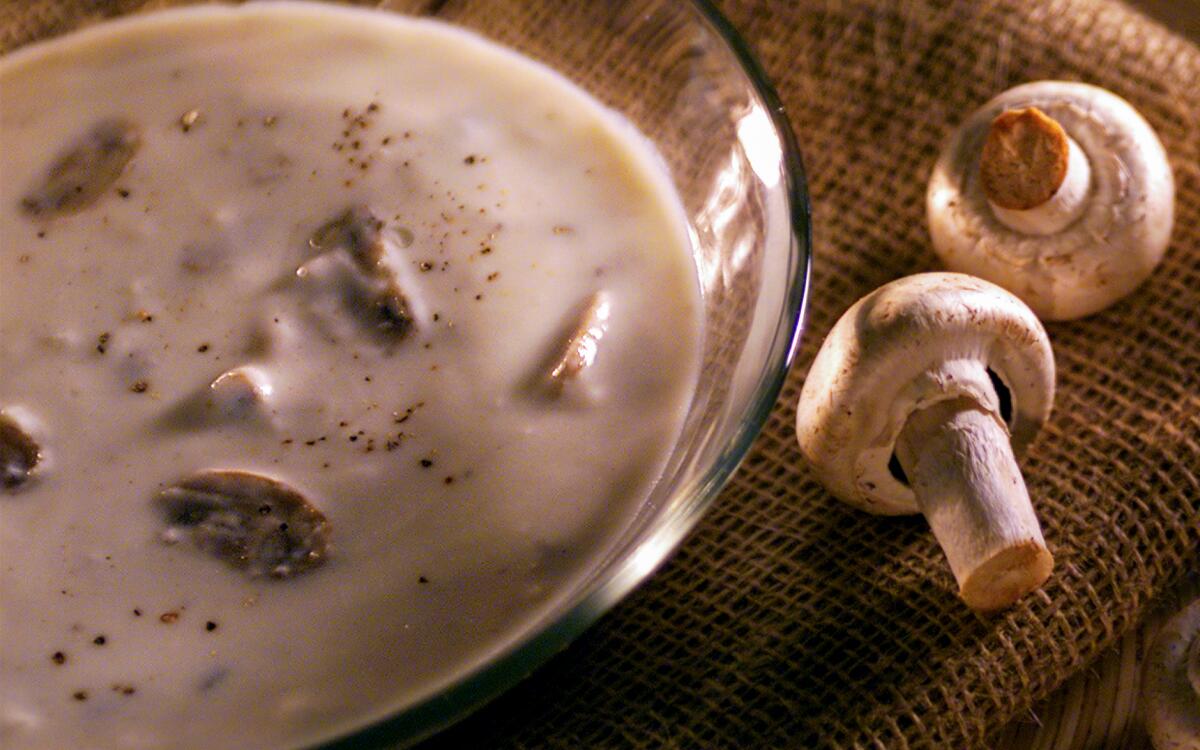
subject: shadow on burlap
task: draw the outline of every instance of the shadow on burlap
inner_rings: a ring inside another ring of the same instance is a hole
[[[1116,639],[1183,571],[1200,566],[1200,50],[1109,0],[943,2],[725,2],[730,18],[755,47],[785,102],[806,158],[814,209],[815,265],[808,327],[796,366],[765,429],[733,481],[667,567],[580,639],[523,684],[425,747],[615,747],[985,747],[990,734],[1045,695]],[[1171,155],[1178,191],[1175,235],[1163,265],[1135,295],[1085,321],[1048,325],[1059,365],[1055,413],[1021,464],[1057,563],[1048,586],[997,618],[976,617],[961,604],[940,551],[922,519],[876,519],[840,505],[811,479],[798,454],[793,433],[794,405],[809,362],[835,319],[859,296],[900,275],[937,268],[924,225],[924,184],[943,138],[971,110],[1011,84],[1042,78],[1078,79],[1105,86],[1130,100],[1157,129]],[[59,22],[62,4],[38,1],[17,12],[45,31]],[[144,3],[82,0],[72,4],[88,15]],[[0,8],[0,27],[15,7]]]

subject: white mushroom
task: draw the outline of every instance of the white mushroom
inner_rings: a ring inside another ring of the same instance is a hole
[[[888,515],[923,513],[943,549],[968,606],[987,612],[1005,607],[1045,582],[1053,565],[1013,453],[1029,443],[1049,414],[1054,392],[1054,359],[1048,339],[1036,316],[1019,299],[987,281],[956,273],[927,273],[899,279],[862,298],[844,313],[823,344],[804,383],[796,414],[799,445],[817,477],[837,498],[869,512]]]
[[[1163,146],[1148,123],[1126,101],[1103,89],[1080,83],[1044,81],[1022,85],[1006,91],[975,111],[950,138],[933,171],[927,195],[927,212],[933,247],[949,269],[987,278],[1021,297],[1042,319],[1070,319],[1094,313],[1131,292],[1151,273],[1163,256],[1170,237],[1174,212],[1174,182]]]
[[[1169,620],[1157,637],[1148,658],[1143,679],[1143,695],[1146,707],[1147,727],[1156,750],[1200,750],[1200,599],[1195,599],[1184,609]]]

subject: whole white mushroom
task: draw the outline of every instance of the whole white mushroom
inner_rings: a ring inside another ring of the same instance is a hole
[[[1022,298],[1043,320],[1077,319],[1102,309],[1138,287],[1160,262],[1169,241],[1174,215],[1174,182],[1164,148],[1152,128],[1128,102],[1103,89],[1082,83],[1045,81],[1020,85],[997,96],[970,115],[948,141],[932,173],[927,195],[927,215],[934,249],[950,270],[972,274],[996,283]]]
[[[1200,750],[1200,598],[1193,601],[1169,620],[1156,638],[1145,667],[1142,695],[1146,705],[1147,727],[1156,750]]]
[[[1045,543],[1014,454],[1030,442],[1050,412],[1054,390],[1054,361],[1048,338],[1034,313],[1012,294],[984,280],[957,273],[927,273],[902,278],[879,288],[850,307],[827,336],[804,382],[797,409],[797,434],[801,450],[819,480],[839,499],[876,515],[923,513],[945,553],[965,603],[980,612],[1002,609],[1045,582],[1054,561]]]

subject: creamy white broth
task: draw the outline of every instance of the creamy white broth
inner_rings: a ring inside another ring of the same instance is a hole
[[[0,410],[38,442],[43,456],[27,483],[0,495],[0,743],[7,747],[288,747],[419,700],[514,641],[576,583],[644,503],[676,438],[696,377],[701,332],[699,292],[680,207],[658,158],[631,126],[548,69],[460,30],[370,12],[289,4],[165,12],[102,26],[0,60]],[[165,488],[199,471],[249,471],[282,481],[303,495],[330,523],[329,553],[310,569],[281,579],[251,575],[168,530],[158,499]],[[132,124],[138,142],[131,159],[90,205],[61,211],[29,208],[54,166],[105,120]],[[389,336],[355,305],[365,288],[347,251],[320,247],[319,230],[353,207],[369,209],[382,223],[385,252],[377,271],[403,292],[413,329],[405,337]],[[608,309],[592,362],[558,388],[544,377],[588,302],[599,293]],[[261,389],[214,392],[209,384],[234,368],[250,368]]]

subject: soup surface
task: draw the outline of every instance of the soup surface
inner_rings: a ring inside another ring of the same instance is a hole
[[[700,297],[682,210],[659,158],[634,128],[549,69],[470,34],[433,22],[297,3],[164,11],[96,27],[0,59],[0,727],[3,747],[284,747],[311,742],[426,698],[521,637],[563,599],[644,504],[677,437],[696,380],[701,333]]]

